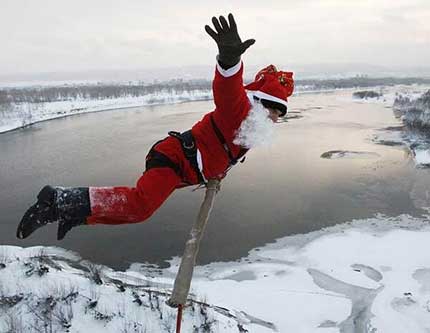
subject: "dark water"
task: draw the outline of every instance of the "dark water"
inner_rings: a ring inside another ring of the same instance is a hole
[[[301,95],[292,100],[290,109],[303,117],[278,125],[278,136],[273,147],[251,151],[245,163],[234,168],[222,184],[199,254],[199,263],[238,259],[251,249],[290,234],[306,232],[357,218],[370,217],[377,213],[392,215],[407,213],[415,215],[423,212],[417,208],[426,198],[426,187],[421,185],[429,181],[428,171],[416,169],[402,148],[376,145],[370,139],[377,129],[398,124],[389,109],[380,104],[360,104],[351,100],[352,91],[334,94]],[[162,263],[173,256],[181,255],[190,229],[204,194],[204,189],[192,192],[190,188],[176,191],[163,207],[147,222],[133,225],[115,226],[84,226],[74,229],[63,242],[56,241],[56,225],[39,230],[26,241],[15,239],[16,226],[27,207],[32,204],[39,189],[45,184],[68,186],[92,186],[133,185],[143,171],[146,152],[154,141],[165,136],[168,130],[186,130],[206,112],[212,109],[212,102],[197,102],[183,104],[110,111],[76,116],[40,123],[28,128],[0,135],[0,244],[27,246],[38,245],[59,246],[79,252],[84,258],[120,269],[127,268],[131,262]],[[329,150],[347,150],[373,152],[379,155],[364,155],[358,158],[322,159],[320,155]]]

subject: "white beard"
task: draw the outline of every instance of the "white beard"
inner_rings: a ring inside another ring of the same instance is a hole
[[[268,117],[268,110],[263,107],[259,102],[254,102],[247,117],[242,122],[237,132],[233,143],[241,146],[245,148],[252,148],[264,146],[269,146],[273,142],[275,134],[274,127],[275,123],[270,119]]]

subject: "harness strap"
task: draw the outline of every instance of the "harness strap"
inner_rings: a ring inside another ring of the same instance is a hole
[[[244,155],[246,154],[249,149],[245,148],[241,148],[237,156],[238,157],[234,157],[222,133],[216,124],[212,113],[211,112],[210,117],[211,123],[215,133],[228,156],[229,158],[229,162],[231,166],[237,164],[238,160],[242,158],[243,156],[243,159],[239,162],[243,163],[245,159]]]
[[[197,157],[197,149],[194,138],[190,129],[188,131],[181,133],[173,131],[169,131],[168,134],[173,137],[179,140],[180,142],[185,156],[190,163],[196,174],[200,184],[206,184],[203,176],[198,166]]]
[[[153,149],[152,148],[146,157],[146,161],[145,166],[147,171],[148,170],[152,168],[163,167],[169,167],[173,169],[182,179],[184,177],[183,176],[180,169],[178,165],[172,161],[165,155]]]

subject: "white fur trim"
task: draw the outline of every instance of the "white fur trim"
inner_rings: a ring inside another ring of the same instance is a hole
[[[222,76],[225,77],[230,77],[234,75],[239,72],[240,69],[242,64],[242,61],[240,61],[234,66],[226,70],[222,68],[219,64],[218,59],[218,55],[217,58],[217,63],[216,65],[217,69]]]
[[[257,97],[261,99],[264,99],[272,101],[288,106],[288,103],[284,100],[268,94],[260,91],[256,91],[248,90],[252,95]]]
[[[200,171],[205,182],[207,181],[204,176],[203,171],[203,162],[201,154],[199,150],[197,148],[197,154],[196,158],[197,158],[198,167]]]
[[[248,91],[246,91],[248,99],[252,107],[253,106],[254,106],[256,102],[257,101],[253,98],[254,94],[253,96],[253,91],[246,90]]]

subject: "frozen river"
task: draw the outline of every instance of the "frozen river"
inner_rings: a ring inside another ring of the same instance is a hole
[[[399,124],[386,102],[365,103],[354,101],[350,90],[332,93],[299,95],[291,99],[290,110],[296,118],[277,125],[277,136],[271,148],[257,149],[250,152],[245,163],[235,167],[223,182],[201,247],[198,262],[204,264],[215,261],[232,261],[246,255],[250,250],[285,236],[315,230],[354,219],[371,217],[378,213],[394,216],[404,213],[420,215],[428,197],[427,188],[430,178],[427,170],[416,169],[406,149],[375,144],[371,139],[380,129]],[[206,112],[213,109],[212,101],[117,110],[81,115],[39,123],[21,130],[0,134],[0,244],[27,246],[34,245],[56,245],[79,252],[82,257],[123,270],[134,262],[161,263],[165,260],[182,254],[184,244],[204,194],[204,190],[192,191],[188,188],[177,191],[157,213],[145,223],[121,226],[96,226],[75,228],[63,242],[56,242],[56,227],[52,226],[39,231],[23,242],[15,238],[16,226],[27,207],[32,204],[39,189],[45,184],[68,186],[94,186],[133,185],[144,169],[146,152],[155,141],[165,136],[169,130],[186,130]],[[355,152],[339,158],[320,158],[323,153],[337,150]]]

